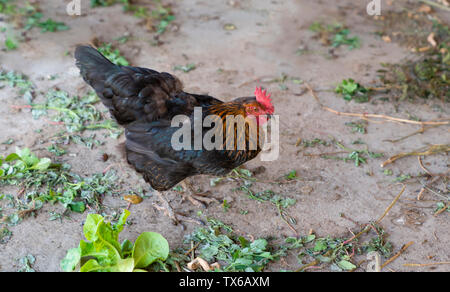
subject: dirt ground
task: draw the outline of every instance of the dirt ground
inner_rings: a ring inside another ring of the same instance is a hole
[[[71,17],[65,14],[66,4],[59,1],[41,1],[41,7],[48,15],[69,25],[70,31],[47,34],[36,33],[16,51],[0,52],[0,65],[3,69],[23,72],[43,93],[54,86],[77,96],[89,91],[74,65],[73,54],[76,45],[90,42],[95,37],[108,42],[125,35],[131,36],[128,42],[116,46],[133,65],[174,73],[184,82],[186,92],[209,94],[227,101],[239,96],[250,96],[257,85],[264,85],[272,94],[275,110],[281,119],[280,139],[281,149],[279,159],[273,162],[262,162],[258,157],[244,166],[251,170],[264,165],[265,171],[256,176],[261,181],[272,181],[296,169],[299,180],[284,184],[256,183],[255,190],[271,189],[275,192],[293,197],[298,201],[287,212],[297,220],[293,226],[299,234],[307,234],[311,229],[320,236],[351,236],[349,229],[355,230],[358,225],[340,216],[342,214],[361,224],[377,219],[403,187],[392,180],[396,175],[407,174],[416,175],[423,171],[415,157],[401,159],[388,166],[395,176],[386,176],[379,165],[388,157],[401,152],[414,150],[430,144],[446,144],[450,142],[448,127],[437,127],[394,144],[383,140],[399,138],[420,129],[417,125],[393,123],[368,123],[367,134],[353,134],[345,123],[359,119],[335,115],[322,109],[302,84],[286,83],[288,89],[284,90],[277,84],[263,81],[285,75],[305,81],[315,89],[322,103],[331,108],[344,112],[377,113],[404,118],[409,114],[427,120],[449,117],[449,105],[433,99],[425,103],[400,102],[398,112],[392,103],[362,103],[346,102],[332,91],[345,78],[353,78],[364,84],[373,83],[381,63],[395,63],[413,54],[408,49],[394,42],[384,42],[375,34],[376,28],[371,17],[366,14],[366,1],[338,1],[331,6],[328,1],[306,1],[257,0],[228,1],[184,0],[172,2],[176,17],[175,24],[159,38],[163,43],[158,46],[152,45],[152,35],[131,15],[124,14],[120,5],[91,9],[83,0],[82,15]],[[450,222],[448,212],[433,217],[436,197],[427,192],[421,201],[415,200],[422,186],[416,182],[409,182],[403,195],[381,222],[397,252],[405,243],[414,242],[402,255],[388,266],[393,271],[450,271],[450,265],[426,267],[404,267],[404,263],[450,262]],[[86,214],[70,213],[70,219],[49,221],[49,211],[62,212],[62,205],[45,204],[35,217],[28,218],[16,226],[8,228],[14,233],[8,243],[0,245],[0,271],[14,271],[18,269],[18,258],[31,254],[37,258],[33,268],[38,271],[60,271],[59,264],[68,249],[76,246],[83,237],[82,226]],[[184,222],[185,227],[172,225],[171,220],[152,206],[159,201],[142,179],[125,161],[117,145],[124,140],[123,134],[118,141],[107,137],[105,145],[89,150],[82,146],[72,144],[62,160],[71,164],[73,172],[84,174],[99,173],[111,164],[125,182],[123,188],[139,186],[147,190],[149,197],[140,204],[130,206],[132,225],[126,227],[120,237],[134,240],[142,231],[155,231],[167,238],[171,248],[180,247],[183,237],[199,225]],[[226,213],[221,203],[211,203],[206,210],[181,201],[181,195],[169,191],[166,196],[176,210],[194,217],[199,211],[232,226],[240,234],[256,238],[274,236],[278,237],[295,236],[294,232],[282,220],[273,204],[251,200],[243,192],[233,191],[237,184],[228,180],[212,188],[209,176],[195,176],[190,181],[220,201],[226,199],[230,206]],[[48,138],[62,127],[49,124],[45,119],[34,120],[28,110],[15,110],[10,105],[25,104],[21,98],[15,98],[15,89],[0,89],[0,142],[12,138],[16,142],[11,145],[0,145],[1,154],[11,153],[17,147],[28,147],[40,156],[47,156]],[[321,146],[298,152],[297,140],[329,139],[329,135],[348,144],[360,137],[371,151],[384,153],[385,157],[369,160],[357,168],[353,163],[305,156],[303,152],[318,153],[338,150]],[[313,34],[308,28],[313,21],[334,20],[346,23],[361,40],[361,48],[352,50],[343,47],[335,50],[336,58],[327,58],[327,48],[312,38]],[[449,163],[448,156],[441,154],[422,158],[424,163],[432,173],[446,173]],[[268,265],[267,271],[292,270],[299,268],[296,256]],[[128,204],[119,197],[107,197],[103,203],[107,206],[125,208]],[[173,70],[174,66],[194,62],[198,68],[188,73]],[[295,52],[306,45],[310,52],[300,55]],[[108,153],[111,157],[106,163],[101,160],[102,153]],[[439,104],[444,112],[432,111],[433,104]],[[236,25],[234,30],[223,29],[226,24]],[[383,2],[383,11],[395,8]],[[0,189],[0,193],[17,192],[13,189]],[[49,80],[48,76],[57,74],[57,78]],[[448,16],[441,12],[441,17],[448,20]]]

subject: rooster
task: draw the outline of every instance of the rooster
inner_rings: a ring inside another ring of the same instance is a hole
[[[255,96],[238,98],[230,102],[224,102],[210,96],[193,94],[184,92],[182,84],[178,78],[168,73],[137,67],[115,65],[95,49],[89,46],[78,46],[75,52],[76,64],[83,78],[95,91],[116,121],[124,127],[126,139],[125,146],[127,160],[157,192],[159,197],[164,198],[158,191],[167,191],[190,176],[205,174],[220,176],[225,175],[235,168],[256,157],[261,150],[258,142],[256,148],[240,150],[235,146],[231,151],[229,148],[206,150],[204,146],[197,150],[182,149],[175,151],[171,144],[171,139],[178,127],[171,127],[171,120],[178,115],[185,115],[194,125],[194,107],[202,108],[202,119],[210,115],[221,118],[224,132],[223,143],[227,140],[226,116],[256,117],[250,121],[256,125],[258,140],[260,133],[260,126],[266,122],[268,117],[274,113],[274,108],[269,95],[258,87],[255,92]],[[250,141],[248,127],[245,127],[245,145],[249,147]],[[186,197],[195,203],[202,199],[195,200],[192,193]],[[234,139],[239,139],[238,135],[233,135]],[[206,133],[205,127],[202,136]]]

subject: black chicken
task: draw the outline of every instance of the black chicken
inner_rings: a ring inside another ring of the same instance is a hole
[[[162,191],[168,190],[189,176],[200,174],[208,174],[221,176],[257,156],[261,149],[259,145],[253,150],[224,149],[220,150],[206,150],[204,146],[198,150],[174,150],[171,144],[172,135],[180,128],[171,127],[171,119],[178,115],[186,115],[190,119],[192,127],[192,142],[194,142],[194,107],[202,107],[202,119],[209,115],[213,114],[223,119],[223,129],[226,129],[226,119],[228,115],[254,116],[258,125],[265,122],[264,116],[273,114],[274,110],[269,95],[257,88],[255,96],[251,97],[238,98],[230,102],[223,102],[211,96],[191,94],[184,92],[182,84],[178,78],[166,72],[159,72],[145,68],[115,65],[95,49],[88,46],[78,46],[75,53],[76,63],[84,79],[95,91],[117,122],[125,127],[127,161],[139,172],[142,173],[144,178],[155,190]],[[249,146],[248,128],[246,128],[246,145]],[[203,134],[208,130],[204,128]]]

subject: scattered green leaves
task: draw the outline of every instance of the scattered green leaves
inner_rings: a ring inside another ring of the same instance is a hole
[[[23,209],[34,211],[40,208],[44,202],[59,202],[66,208],[72,211],[82,213],[86,209],[86,205],[91,205],[95,207],[99,205],[99,197],[103,195],[115,193],[117,178],[111,171],[104,174],[97,174],[84,178],[76,174],[69,172],[70,166],[66,164],[60,164],[54,163],[48,158],[39,158],[28,149],[17,149],[15,153],[12,153],[5,157],[0,156],[0,185],[20,185],[23,189],[24,194],[22,201],[17,198],[11,198],[14,206],[20,212],[10,215],[9,224],[17,224],[25,214],[19,210]]]
[[[100,101],[94,92],[80,98],[76,96],[71,97],[67,92],[56,90],[50,90],[46,96],[46,102],[42,104],[31,104],[33,117],[36,119],[46,114],[48,110],[57,111],[56,115],[52,116],[53,121],[60,123],[65,125],[67,132],[72,133],[77,132],[81,132],[85,130],[92,130],[105,129],[109,131],[110,137],[117,139],[123,131],[116,123],[111,120],[104,120],[104,119],[101,113],[94,105]]]
[[[19,89],[19,93],[23,96],[26,101],[31,102],[34,85],[33,84],[27,77],[20,73],[13,71],[6,72],[1,70],[0,71],[0,89],[4,87],[4,83],[7,83],[10,87],[17,88]]]
[[[243,237],[234,235],[232,228],[217,220],[209,219],[207,227],[197,229],[191,234],[186,237],[185,243],[194,243],[199,244],[196,252],[199,256],[209,262],[218,261],[226,263],[221,269],[217,269],[214,271],[235,272],[247,272],[262,271],[269,262],[278,258],[278,254],[273,253],[269,250],[267,240],[262,238],[250,242]]]

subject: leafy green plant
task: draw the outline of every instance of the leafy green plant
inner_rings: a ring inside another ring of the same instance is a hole
[[[124,210],[117,223],[113,224],[106,222],[104,218],[98,214],[89,214],[86,219],[83,229],[84,235],[87,241],[81,240],[78,247],[68,250],[67,254],[60,264],[62,270],[68,272],[74,271],[80,265],[79,272],[125,272],[142,271],[154,262],[167,260],[169,253],[169,245],[166,239],[158,233],[152,232],[144,232],[137,238],[134,244],[128,239],[119,244],[119,234],[123,229],[127,218],[130,214],[129,210]]]
[[[362,103],[370,101],[369,100],[369,90],[361,85],[350,78],[351,79],[344,80],[336,87],[335,92],[341,94],[345,100],[349,101],[353,100],[358,103]]]

